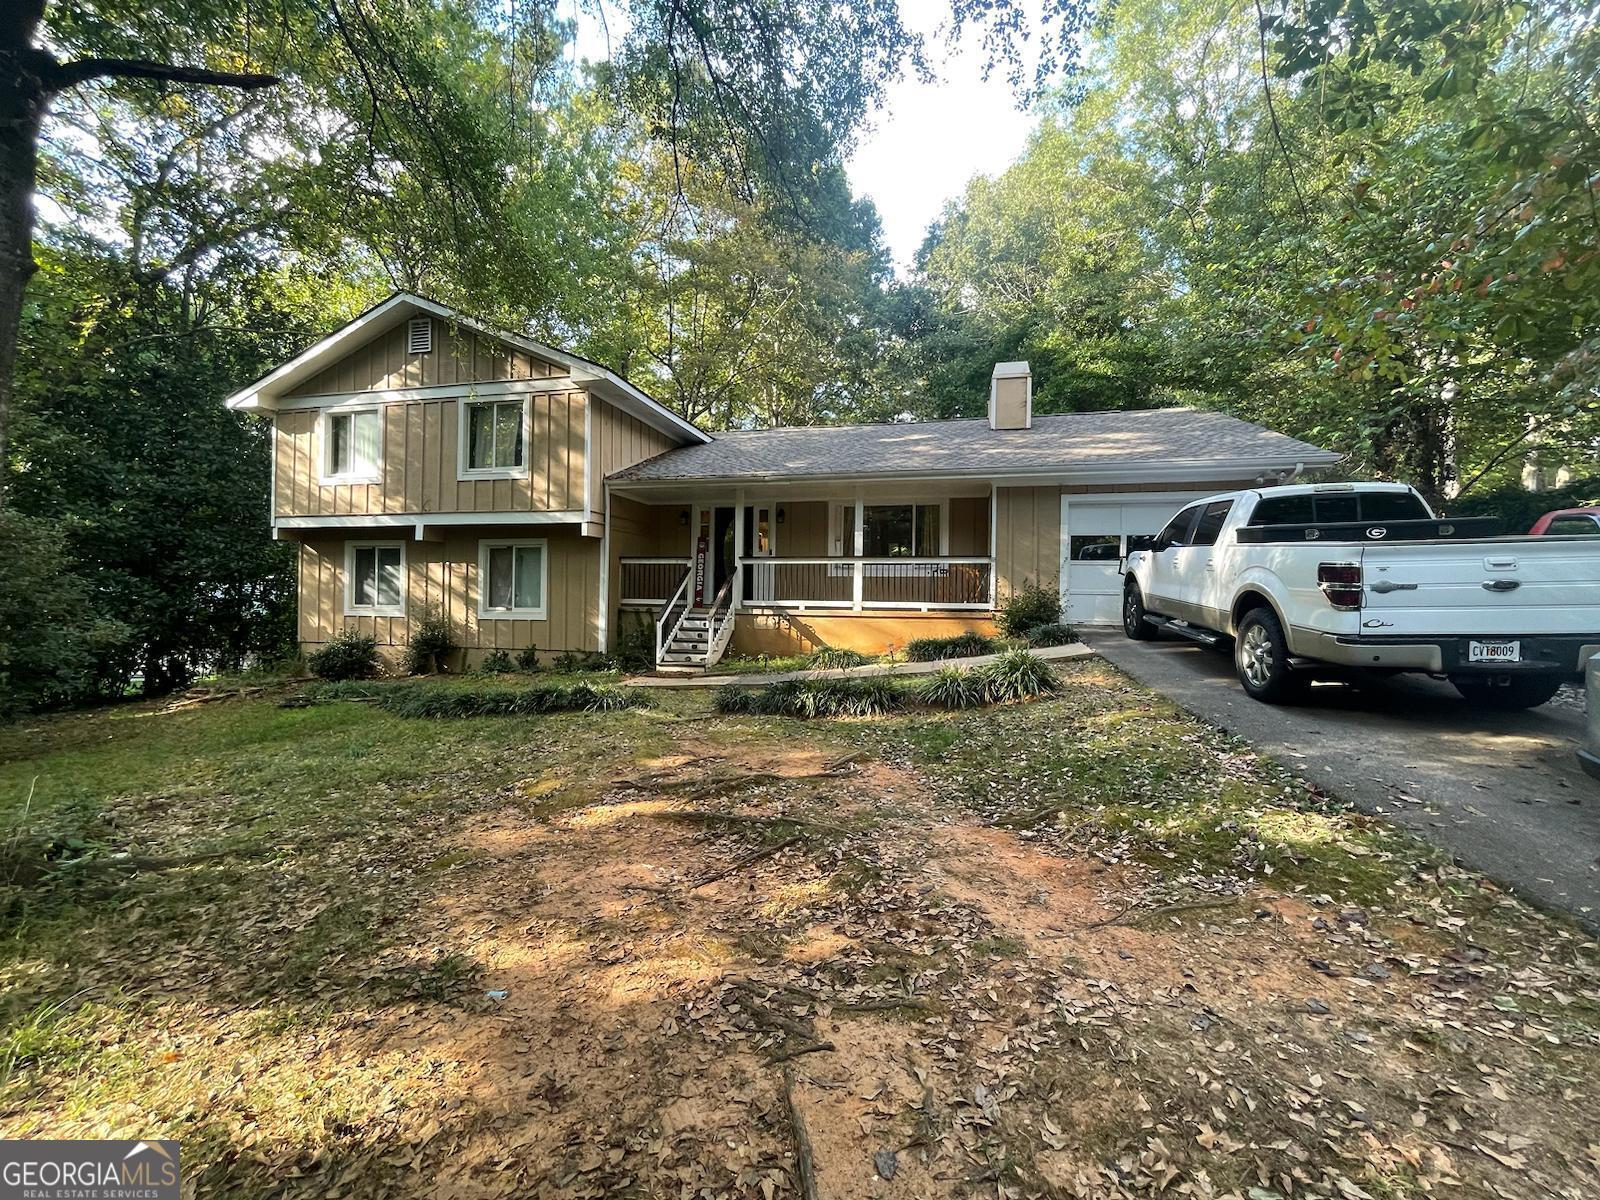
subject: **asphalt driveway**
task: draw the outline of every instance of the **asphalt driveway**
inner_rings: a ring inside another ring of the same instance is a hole
[[[1566,688],[1552,703],[1521,713],[1494,713],[1473,709],[1447,684],[1418,676],[1403,676],[1359,690],[1340,684],[1317,684],[1304,706],[1272,707],[1248,699],[1233,676],[1231,653],[1176,638],[1137,643],[1111,631],[1085,634],[1090,645],[1112,663],[1194,713],[1230,731],[1326,789],[1370,812],[1380,813],[1450,851],[1459,860],[1530,899],[1571,912],[1591,929],[1600,928],[1600,784],[1584,775],[1573,757],[1585,725],[1581,693]]]

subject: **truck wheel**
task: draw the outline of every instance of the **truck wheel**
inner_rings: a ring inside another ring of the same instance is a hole
[[[1138,586],[1131,584],[1125,588],[1123,607],[1123,626],[1125,634],[1130,640],[1148,640],[1154,637],[1155,630],[1145,619],[1146,612]]]
[[[1243,689],[1252,699],[1271,704],[1289,703],[1304,696],[1306,680],[1290,668],[1288,646],[1281,624],[1273,611],[1264,606],[1249,611],[1238,625],[1234,647],[1236,671]]]
[[[1494,711],[1518,711],[1542,705],[1552,698],[1561,685],[1562,677],[1556,674],[1536,674],[1532,675],[1513,675],[1501,682],[1490,677],[1459,675],[1451,677],[1450,681],[1463,698],[1477,706]]]

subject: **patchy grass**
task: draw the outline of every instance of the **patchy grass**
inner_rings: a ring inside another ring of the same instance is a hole
[[[290,687],[174,706],[128,705],[0,730],[0,1132],[8,1136],[177,1136],[199,1195],[288,1195],[795,1195],[783,1067],[809,1127],[823,1195],[1071,1195],[1462,1196],[1593,1191],[1592,1113],[1600,1095],[1600,998],[1593,941],[1492,891],[1381,822],[1357,814],[1098,663],[1063,665],[1054,697],[968,712],[910,711],[834,724],[715,710],[708,692],[661,690],[649,710],[411,719],[369,701],[374,687],[478,695],[500,684],[479,678],[326,690],[312,707],[279,707]],[[875,1176],[884,1150],[897,1154],[894,1186]],[[535,686],[595,683],[543,674]]]

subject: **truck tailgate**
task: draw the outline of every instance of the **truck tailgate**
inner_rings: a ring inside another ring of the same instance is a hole
[[[1520,537],[1476,541],[1369,544],[1360,549],[1365,591],[1362,601],[1362,632],[1375,635],[1492,635],[1583,634],[1600,632],[1600,538]]]

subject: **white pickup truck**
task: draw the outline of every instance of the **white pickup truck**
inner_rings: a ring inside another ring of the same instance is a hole
[[[1491,536],[1488,520],[1437,518],[1420,495],[1405,485],[1346,483],[1268,487],[1213,496],[1187,506],[1154,538],[1131,539],[1124,569],[1123,625],[1128,638],[1145,639],[1162,627],[1209,644],[1232,639],[1238,679],[1250,697],[1269,703],[1291,702],[1316,674],[1358,669],[1380,673],[1412,671],[1447,677],[1466,699],[1505,711],[1543,704],[1600,649],[1600,538],[1575,536]]]

